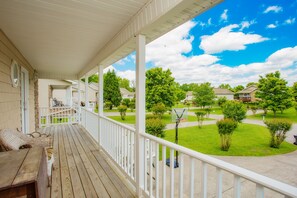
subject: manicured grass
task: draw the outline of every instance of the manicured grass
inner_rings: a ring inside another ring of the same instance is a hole
[[[217,106],[218,107],[214,107],[210,109],[213,110],[209,113],[212,114],[222,115],[222,108],[221,108]],[[190,109],[191,112],[201,111],[202,110],[203,112],[203,109]]]
[[[297,123],[297,113],[295,109],[294,108],[290,108],[290,109],[285,110],[282,115],[279,111],[278,113],[277,111],[276,118],[284,118],[289,120],[295,123]],[[255,119],[262,120],[263,118],[262,114],[257,114],[249,116],[246,118],[251,119]],[[273,119],[274,117],[273,112],[269,111],[265,117],[265,119]]]
[[[265,127],[256,125],[246,124],[239,124],[238,128],[234,132],[232,136],[232,143],[230,148],[228,152],[220,150],[220,137],[218,133],[216,125],[205,125],[200,129],[197,127],[179,128],[179,145],[181,145],[191,149],[202,153],[214,155],[231,156],[259,156],[274,155],[286,153],[291,152],[297,149],[295,145],[285,142],[282,143],[279,149],[269,147],[270,135],[269,131]],[[175,130],[167,130],[166,134],[164,139],[169,141],[174,142],[175,136]],[[169,157],[169,150],[167,154]]]
[[[110,116],[108,117],[119,122],[129,124],[135,124],[135,115],[127,115],[125,118],[125,120],[122,120],[120,116]],[[166,124],[174,123],[172,121],[171,115],[170,115],[166,113],[163,117],[162,121]],[[191,122],[197,121],[197,120],[196,116],[194,116],[188,115],[188,120],[186,121]],[[210,119],[204,119],[207,120],[212,120]]]

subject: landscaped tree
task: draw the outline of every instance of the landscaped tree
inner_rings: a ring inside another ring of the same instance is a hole
[[[219,97],[217,101],[218,105],[222,108],[225,103],[227,102],[227,98],[225,97]]]
[[[165,137],[165,132],[164,130],[166,126],[162,121],[161,119],[152,117],[148,117],[146,120],[146,133],[148,133],[155,136],[160,137]]]
[[[164,70],[161,68],[156,67],[146,71],[146,108],[150,110],[155,104],[162,103],[167,107],[170,108],[173,106],[176,100],[176,88],[174,84],[174,78],[170,75],[172,74],[170,70]]]
[[[201,128],[203,123],[204,118],[206,114],[206,112],[202,111],[198,111],[196,112],[195,112],[197,119],[198,123],[198,127]]]
[[[183,84],[179,87],[186,92],[189,91],[194,91],[198,86],[198,84],[196,83],[192,83],[188,84],[187,83]]]
[[[218,86],[220,87],[218,88],[225,89],[232,90],[231,86],[228,84],[222,84]]]
[[[283,119],[272,119],[274,120],[265,121],[265,123],[270,132],[271,136],[270,147],[277,148],[279,148],[280,144],[284,141],[286,133],[291,129],[292,124],[290,121]]]
[[[126,115],[127,107],[126,105],[119,105],[118,108],[119,113],[120,111],[120,115],[122,120],[125,120]]]
[[[264,77],[260,76],[259,82],[258,85],[258,90],[256,93],[256,97],[260,98],[261,100],[261,104],[262,108],[267,109],[273,111],[275,118],[277,110],[282,112],[282,111],[292,106],[292,97],[290,91],[288,86],[287,88],[287,81],[286,81],[280,77],[280,73],[281,72],[277,71],[274,73],[265,74],[267,75]]]
[[[221,140],[221,150],[226,151],[228,151],[231,145],[231,137],[234,131],[237,127],[237,122],[231,119],[224,119],[217,121],[218,132],[219,132]]]
[[[292,94],[295,101],[296,103],[297,101],[297,83],[296,81],[293,85],[292,90]]]
[[[128,79],[124,78],[118,77],[119,85],[120,88],[124,88],[127,89],[127,90],[132,92],[133,90],[130,86],[130,81]]]
[[[196,105],[201,107],[204,108],[205,106],[209,106],[213,104],[214,102],[215,95],[213,89],[213,88],[209,82],[208,82],[198,85],[198,86],[193,92],[193,96],[194,96],[193,100],[196,104]]]
[[[222,113],[223,111],[224,118],[228,118],[233,120],[237,122],[241,122],[246,116],[246,114],[247,110],[245,106],[242,102],[234,101],[227,101],[223,107]]]
[[[88,77],[88,83],[92,83],[93,82],[94,83],[98,83],[98,78],[99,80],[98,74],[94,74]],[[84,78],[80,80],[84,81],[82,82],[85,82],[85,78]]]
[[[240,94],[236,93],[244,89],[244,86],[240,85],[239,85],[235,87],[231,90],[234,92],[234,99],[239,99],[239,95]]]
[[[129,98],[125,98],[122,100],[122,104],[128,107],[130,106],[130,102],[131,102]]]
[[[159,103],[152,106],[154,107],[151,108],[151,112],[152,111],[154,115],[158,116],[159,119],[160,117],[160,120],[166,111],[166,108],[164,104],[163,103]]]
[[[122,97],[120,91],[118,79],[114,71],[110,71],[110,69],[104,76],[104,85],[103,89],[104,91],[103,93],[105,105],[107,102],[111,102],[108,104],[112,104],[109,107],[110,111],[111,110],[113,106],[118,106],[122,100]]]

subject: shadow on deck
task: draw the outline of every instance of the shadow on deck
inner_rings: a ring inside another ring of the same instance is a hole
[[[91,137],[86,132],[84,128],[78,125],[59,125],[43,128],[42,131],[52,134],[53,139],[54,154],[55,158],[54,167],[52,174],[52,186],[48,190],[48,197],[75,197],[79,198],[88,197],[135,197],[119,177],[110,166],[106,160],[106,158],[99,150],[97,145]]]

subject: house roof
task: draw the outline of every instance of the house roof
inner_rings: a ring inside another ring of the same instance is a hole
[[[253,86],[250,86],[246,88],[241,91],[237,92],[240,94],[240,93],[243,94],[248,93],[248,94],[253,92],[257,90],[257,86],[255,85],[251,85]]]
[[[128,91],[126,88],[125,88],[120,88],[121,95],[133,95],[134,97],[135,93],[133,92]]]
[[[231,91],[227,89],[219,88],[213,88],[215,95],[234,95],[234,92]]]
[[[217,4],[223,0],[181,0],[177,1],[173,0],[164,1],[156,0],[123,0],[109,1],[105,0],[97,1],[92,0],[68,1],[45,1],[27,0],[25,1],[1,1],[0,12],[0,28],[22,54],[33,68],[38,72],[39,78],[65,79],[73,80],[86,74],[92,74],[98,71],[97,66],[99,65],[108,66],[129,54],[135,50],[135,35],[141,34],[146,36],[146,44],[152,41]]]

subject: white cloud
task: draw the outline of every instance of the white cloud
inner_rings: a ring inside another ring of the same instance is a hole
[[[225,9],[221,15],[220,18],[221,21],[226,21],[224,22],[228,21],[228,17],[227,12],[228,14],[228,9]]]
[[[294,24],[296,19],[297,18],[290,18],[286,20],[285,20],[284,24],[289,25],[290,24]]]
[[[266,26],[266,28],[271,29],[273,29],[277,27],[275,24],[270,24]]]
[[[241,28],[238,30],[241,31],[246,28],[248,28],[252,25],[256,23],[255,22],[254,20],[250,21],[242,21],[240,24]]]
[[[266,8],[263,13],[266,13],[264,14],[271,12],[277,13],[283,11],[283,8],[279,6],[270,6]]]
[[[209,18],[207,22],[208,25],[212,25],[212,18]]]
[[[237,29],[240,26],[236,24],[232,24],[220,29],[220,30],[212,35],[207,35],[201,36],[201,43],[199,47],[206,53],[209,54],[219,53],[227,50],[231,51],[235,51],[242,50],[246,48],[246,45],[251,44],[262,42],[269,39],[257,34],[246,34],[242,32],[232,32],[233,29]]]

